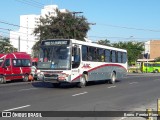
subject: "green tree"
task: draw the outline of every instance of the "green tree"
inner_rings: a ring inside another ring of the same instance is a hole
[[[112,46],[120,48],[125,49],[127,50],[128,60],[129,65],[130,65],[134,62],[137,61],[137,60],[144,50],[144,43],[140,42],[136,42],[130,41],[128,42],[123,42],[113,43]]]
[[[5,37],[1,37],[0,40],[0,53],[9,53],[15,51],[17,51],[17,49],[13,47],[10,43],[9,38]]]
[[[45,16],[45,18],[41,17],[40,20],[40,25],[34,30],[34,34],[37,35],[39,35],[39,41],[34,45],[32,49],[35,51],[38,51],[41,40],[52,39],[60,38],[71,39],[76,39],[84,41],[84,37],[86,37],[87,33],[90,28],[88,22],[87,22],[85,17],[77,17],[71,13],[61,13],[60,11],[56,10],[57,17],[51,16]]]
[[[100,40],[96,43],[102,45],[111,46],[111,44],[109,40],[105,39],[106,40]]]

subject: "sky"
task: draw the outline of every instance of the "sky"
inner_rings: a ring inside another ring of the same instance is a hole
[[[97,23],[94,25],[90,25],[90,29],[87,34],[88,38],[94,41],[100,40],[104,40],[106,39],[112,42],[127,41],[141,41],[156,40],[160,40],[160,0],[0,0],[0,36],[7,36],[8,29],[15,30],[20,29],[15,25],[19,25],[20,15],[35,14],[39,15],[44,5],[48,5],[53,4],[58,5],[58,9],[68,9],[69,11],[84,12],[80,15],[86,16],[88,23]],[[3,21],[14,25],[8,25],[1,22]]]

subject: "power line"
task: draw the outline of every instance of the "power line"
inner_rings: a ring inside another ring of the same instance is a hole
[[[39,40],[34,40],[24,39],[20,39],[22,41],[33,42],[37,42]],[[7,37],[8,39],[19,40],[19,39],[20,38],[15,38],[9,37],[11,38]],[[3,35],[2,37],[4,37]]]
[[[46,4],[39,2],[38,2],[34,0],[30,1],[32,0],[27,1],[30,2],[37,4],[41,6],[44,6]],[[28,0],[24,0],[26,1]]]
[[[4,35],[0,37],[4,37],[7,38],[11,41],[10,42],[12,41],[13,43],[13,40],[17,40],[18,42],[19,38],[19,36],[22,38],[26,38],[26,35],[29,36],[28,35],[28,34],[20,32],[16,32],[14,33],[12,33],[12,35],[16,35],[18,38],[15,38],[6,36],[3,34]],[[35,43],[39,40],[36,40],[24,39],[20,39],[22,41],[30,42]],[[0,33],[4,33],[8,35],[8,32],[2,31],[0,31]],[[21,33],[21,36],[20,34],[18,33]],[[22,35],[22,34],[26,34],[24,35]],[[9,29],[4,29],[7,30]],[[30,33],[29,35],[31,35]]]
[[[131,39],[160,39],[160,38],[129,38],[127,37],[127,38],[126,37],[117,37],[115,36],[115,37],[108,37],[108,36],[87,36],[92,38],[99,38],[99,39],[103,39],[104,38],[104,39],[108,39],[109,38],[109,39],[128,39],[128,40],[131,40]],[[0,28],[1,30],[9,31],[10,32],[10,31],[13,31],[14,33],[11,33],[15,35],[19,35],[19,32],[20,34],[24,34],[24,35],[32,35],[32,34],[27,34],[27,33],[24,33],[19,31],[15,31],[15,32],[12,29],[8,29],[8,28]],[[1,31],[2,33],[7,33],[7,32]]]
[[[98,24],[96,25],[105,26],[113,27],[125,29],[130,29],[142,31],[158,32],[160,32],[160,30],[149,29],[137,28],[132,27],[120,26],[116,25],[104,24]],[[34,0],[31,1],[27,0],[16,0],[16,1],[27,4],[31,6],[37,7],[40,8],[44,6],[44,4],[36,1]],[[22,26],[14,25],[15,24],[10,24],[8,25],[13,25],[19,27],[24,27]],[[26,28],[25,26],[24,28]],[[31,29],[33,29],[32,27]]]
[[[1,30],[5,30],[10,31],[11,29],[4,28],[0,28]]]
[[[14,24],[4,21],[0,20],[0,23],[6,24],[12,26],[24,28],[29,29],[33,29],[35,28],[31,28],[18,25]]]
[[[96,25],[105,26],[114,27],[118,28],[127,29],[131,29],[136,30],[145,31],[156,32],[160,32],[160,30],[148,29],[137,28],[131,27],[119,26],[115,25],[103,24],[98,24]]]
[[[115,35],[115,37],[101,36],[87,36],[91,38],[104,39],[108,39],[106,40],[111,39],[117,39],[130,40],[148,40],[146,39],[152,40],[156,40],[156,39],[160,40],[160,38],[135,38],[121,37],[116,37]]]
[[[0,28],[0,29],[5,30],[11,32],[11,31],[15,32],[11,34],[16,35],[21,35],[19,33],[27,35],[31,35],[33,34],[29,34],[17,31],[13,31],[12,29]],[[10,34],[9,33],[4,31],[0,31],[1,33],[5,33],[8,34],[6,33]]]
[[[15,0],[21,3],[26,4],[30,6],[38,8],[42,8],[43,6],[39,4],[36,4],[34,3],[35,1],[34,2],[22,0]],[[38,3],[38,2],[37,1],[37,3]]]
[[[38,42],[38,40],[31,40],[23,39],[19,39],[21,40],[20,41],[33,42]],[[11,38],[9,39],[18,40],[16,41],[20,40],[17,38]]]

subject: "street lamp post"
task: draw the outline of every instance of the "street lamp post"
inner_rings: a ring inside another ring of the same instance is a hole
[[[84,12],[77,12],[73,11],[75,12],[71,12],[69,13],[73,14],[74,18],[76,18],[76,14],[80,14]],[[75,29],[74,29],[73,33],[74,31],[73,36],[75,38],[76,38],[75,33]]]
[[[75,16],[73,17],[77,17],[74,15],[84,13],[82,12],[77,12],[73,11],[75,12],[69,12],[71,13]]]
[[[90,25],[96,25],[96,23],[87,23]]]
[[[149,50],[147,53],[147,64],[146,73],[148,73],[148,72],[149,62],[148,64],[149,60]]]

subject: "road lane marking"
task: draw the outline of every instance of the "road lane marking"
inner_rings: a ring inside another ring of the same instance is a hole
[[[130,82],[132,83],[128,83],[131,84],[137,84],[139,82]]]
[[[26,105],[24,106],[18,107],[5,110],[2,111],[10,111],[20,109],[32,106],[30,105]]]
[[[29,88],[27,89],[21,89],[18,91],[23,91],[34,90],[38,88]]]
[[[123,120],[127,118],[128,117],[123,117],[118,120]]]
[[[115,88],[117,86],[109,86],[111,87],[107,87],[110,88]]]
[[[77,96],[82,95],[87,93],[89,92],[82,92],[84,93],[80,93],[72,95],[73,96]]]

